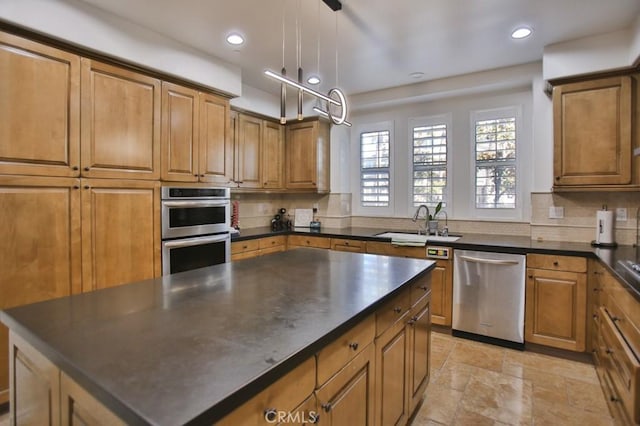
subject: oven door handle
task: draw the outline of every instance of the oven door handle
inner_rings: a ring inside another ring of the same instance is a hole
[[[209,207],[226,206],[230,205],[229,200],[213,200],[209,201],[203,200],[197,201],[163,201],[162,205],[166,207],[184,207],[188,208]]]
[[[218,242],[222,242],[230,238],[230,233],[218,235],[191,238],[168,241],[163,243],[165,247],[169,249],[185,247],[205,244]]]

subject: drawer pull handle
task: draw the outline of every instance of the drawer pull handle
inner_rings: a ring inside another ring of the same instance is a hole
[[[616,316],[613,316],[612,319],[613,322],[616,322],[621,320],[622,319]]]
[[[399,314],[400,313],[402,312],[402,308],[400,307],[395,307],[393,310],[394,312]]]
[[[413,326],[418,321],[418,317],[416,316],[415,316],[411,318],[408,322],[409,325]]]
[[[619,402],[620,400],[620,399],[613,395],[612,396],[611,394],[610,401],[616,403],[614,402]]]
[[[277,410],[274,408],[269,408],[264,410],[264,418],[269,422],[273,422],[276,420],[277,416]]]
[[[327,413],[331,411],[332,407],[331,403],[324,403],[326,404],[322,404],[321,407]]]
[[[355,351],[358,349],[359,345],[357,342],[353,342],[348,344],[348,347]]]
[[[553,265],[557,267],[559,264],[559,262],[558,261],[554,261],[553,264]]]
[[[611,349],[607,348],[605,352],[610,355],[611,354],[613,354],[613,351]]]
[[[428,287],[426,286],[421,286],[418,288],[424,291],[427,291],[428,289]]]

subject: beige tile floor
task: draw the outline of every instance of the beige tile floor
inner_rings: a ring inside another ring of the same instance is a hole
[[[606,426],[613,425],[593,366],[530,352],[523,352],[452,337],[435,331],[432,335],[432,351],[431,380],[426,392],[424,403],[413,420],[412,426],[431,426],[450,425],[473,426],[493,425]],[[0,426],[8,426],[8,415],[0,415]]]
[[[412,426],[456,425],[471,426],[494,425],[613,426],[595,370],[592,365],[557,358],[530,352],[524,352],[457,338],[445,334],[434,332],[432,336],[432,353],[431,380],[422,406],[413,421]]]

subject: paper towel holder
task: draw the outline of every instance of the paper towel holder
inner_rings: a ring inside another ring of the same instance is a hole
[[[616,241],[607,242],[603,242],[598,240],[598,233],[596,236],[596,240],[591,241],[591,245],[595,247],[612,248],[618,247]],[[599,233],[602,234],[603,222],[599,217],[600,211],[599,211],[597,216],[598,220],[597,225],[599,228]],[[607,205],[603,205],[602,208],[603,211],[608,213]],[[613,225],[610,226],[613,228]],[[596,231],[598,232],[598,228]],[[613,240],[613,235],[612,238]]]

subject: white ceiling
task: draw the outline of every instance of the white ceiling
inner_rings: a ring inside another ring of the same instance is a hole
[[[285,61],[289,76],[296,73],[296,18],[300,24],[302,35],[302,64],[306,75],[317,71],[318,32],[320,44],[320,74],[324,81],[319,90],[325,92],[336,84],[336,33],[338,37],[338,71],[339,85],[348,95],[439,78],[541,60],[545,45],[629,27],[640,13],[640,0],[343,0],[343,9],[335,13],[320,0],[83,0],[86,2],[241,67],[243,83],[276,94],[280,85],[262,74],[264,69],[280,70],[282,63],[283,10],[285,14]],[[512,40],[509,33],[521,24],[530,26],[535,32],[529,39]],[[232,30],[245,35],[246,42],[241,48],[232,48],[224,39]],[[414,72],[421,72],[425,75],[418,81],[408,75]]]

